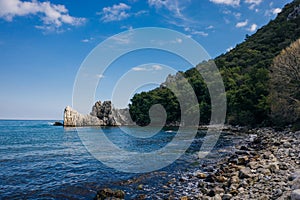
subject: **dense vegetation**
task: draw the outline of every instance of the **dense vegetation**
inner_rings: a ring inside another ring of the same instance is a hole
[[[227,98],[227,123],[231,124],[248,125],[271,125],[272,122],[270,93],[270,89],[269,85],[270,81],[269,71],[275,57],[279,55],[282,50],[286,48],[300,37],[300,17],[295,13],[296,7],[300,5],[300,0],[295,0],[291,3],[286,5],[281,13],[272,21],[267,25],[258,30],[254,35],[250,36],[246,35],[245,41],[237,46],[231,51],[221,55],[213,60],[220,70],[225,86]],[[150,122],[148,112],[152,105],[159,103],[165,107],[167,114],[167,123],[171,124],[180,121],[180,109],[179,104],[174,95],[170,90],[164,87],[160,87],[148,92],[137,94],[131,99],[131,104],[129,105],[131,116],[138,124],[145,125]],[[198,99],[199,105],[190,105],[191,107],[199,106],[200,109],[201,123],[206,123],[210,121],[210,97],[205,83],[195,67],[179,74],[181,74],[188,79],[194,89]],[[212,61],[199,63],[198,68],[211,63]]]
[[[271,116],[274,123],[283,126],[289,124],[294,124],[298,126],[300,125],[300,39],[299,39],[287,48],[282,51],[279,56],[275,58],[270,70],[271,71],[270,76],[270,92],[271,112]]]

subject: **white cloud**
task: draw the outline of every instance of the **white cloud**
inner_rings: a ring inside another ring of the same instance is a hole
[[[233,6],[239,6],[240,4],[240,0],[210,0],[210,2],[212,2],[216,4],[223,4]]]
[[[92,37],[88,38],[86,38],[82,40],[81,41],[81,42],[86,43],[88,43],[92,41],[93,40],[95,39]]]
[[[188,32],[193,35],[206,36],[208,36],[208,33],[204,32],[205,31],[198,30],[199,25],[199,21],[195,21],[184,12],[187,7],[188,7],[191,0],[179,1],[181,0],[148,0],[148,5],[155,8],[159,11],[160,9],[164,11],[159,13],[165,18],[168,23],[182,28],[187,32]],[[170,12],[170,14],[166,15],[166,10]]]
[[[265,16],[270,16],[279,14],[282,10],[281,8],[272,8],[265,11]]]
[[[135,71],[148,71],[148,68],[138,67],[133,67],[132,70]]]
[[[150,7],[154,7],[157,9],[159,9],[164,8],[168,10],[172,13],[173,17],[179,19],[185,23],[188,22],[192,21],[189,19],[182,13],[185,7],[187,2],[190,2],[188,1],[170,0],[148,0],[148,3]]]
[[[240,19],[240,18],[242,14],[240,13],[233,13],[233,15],[234,15],[236,19]]]
[[[132,41],[133,43],[134,37],[133,39],[133,34],[132,30],[129,29],[128,32],[125,33],[120,35],[116,35],[110,38],[115,41],[116,44],[126,45],[131,43]]]
[[[133,67],[132,70],[135,71],[158,71],[163,69],[162,66],[158,65],[153,65],[150,67]]]
[[[156,71],[158,70],[162,70],[163,68],[159,65],[154,65],[153,64],[152,69]]]
[[[246,30],[253,32],[257,30],[257,24],[253,24],[250,26],[251,27]]]
[[[165,6],[168,7],[167,4],[168,6],[169,2],[168,0],[148,0],[148,4],[151,6],[153,6],[157,8],[160,8]]]
[[[208,36],[208,33],[207,33],[203,31],[194,31],[196,30],[192,31],[191,30],[191,34],[205,37]]]
[[[87,43],[91,40],[87,39],[83,39],[84,40],[80,40],[82,41],[80,42]]]
[[[120,21],[125,19],[129,17],[131,15],[126,11],[128,11],[132,8],[131,7],[124,3],[118,3],[120,4],[116,4],[110,7],[104,7],[100,13],[98,14],[102,15],[101,21],[105,22]]]
[[[233,48],[231,45],[230,47],[226,49],[227,52],[231,51]]]
[[[251,4],[249,7],[250,10],[254,10],[255,9],[255,12],[259,12],[257,11],[259,10],[254,8],[257,6],[262,3],[263,0],[245,0],[245,3],[250,4]]]
[[[180,38],[176,38],[176,39],[170,42],[170,43],[177,44],[175,43],[179,44],[183,42],[184,41]]]
[[[250,5],[249,8],[250,10],[254,10],[256,5],[254,4]]]
[[[258,5],[261,4],[263,0],[245,0],[245,3]]]
[[[40,2],[36,0],[29,1],[11,0],[0,0],[0,17],[8,21],[13,21],[13,18],[17,16],[38,15],[43,22],[43,26],[36,26],[36,28],[47,30],[53,30],[58,28],[65,24],[73,26],[78,26],[84,24],[86,20],[85,18],[80,18],[74,17],[69,15],[68,10],[64,5],[54,4],[47,1],[45,2]]]
[[[145,15],[149,13],[149,11],[145,10],[141,10],[135,13],[133,14],[138,17],[138,16]]]
[[[213,27],[215,26],[211,25],[205,28],[208,30],[213,29],[215,28]]]
[[[230,10],[226,9],[222,11],[224,12],[223,13],[227,15],[232,15],[237,19],[241,19],[239,18],[243,15],[242,14],[238,12],[234,12]]]
[[[208,33],[207,33],[203,31],[199,31],[189,27],[185,27],[184,29],[187,33],[188,32],[193,35],[203,36],[204,37],[208,36]]]
[[[237,28],[239,28],[247,26],[248,22],[248,20],[247,20],[243,22],[238,22],[236,25]]]
[[[280,8],[276,8],[272,10],[272,13],[275,15],[281,12],[283,10]]]
[[[133,26],[122,26],[119,28],[129,30],[133,30]]]

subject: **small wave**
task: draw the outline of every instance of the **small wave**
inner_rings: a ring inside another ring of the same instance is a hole
[[[172,133],[176,131],[171,130],[167,130],[164,132],[168,133]]]

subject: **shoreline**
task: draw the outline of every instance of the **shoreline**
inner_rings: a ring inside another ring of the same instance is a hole
[[[241,142],[235,146],[231,152],[212,165],[192,166],[185,172],[181,173],[181,177],[175,178],[170,175],[170,180],[164,185],[157,185],[155,192],[149,190],[139,179],[146,179],[149,174],[141,175],[137,178],[123,182],[124,186],[130,187],[138,185],[136,190],[138,191],[134,199],[178,199],[182,200],[197,199],[217,200],[236,199],[289,199],[296,200],[300,199],[300,131],[296,132],[292,132],[288,129],[281,131],[276,131],[271,128],[262,128],[250,129],[246,131],[244,127],[236,127],[227,131],[232,138],[242,134],[244,138]],[[121,199],[131,199],[132,197],[126,196],[125,191],[123,196],[114,196],[114,192],[108,193],[103,197],[103,190],[99,190],[94,199],[104,199],[108,197],[113,197]],[[157,178],[163,175],[158,173]]]

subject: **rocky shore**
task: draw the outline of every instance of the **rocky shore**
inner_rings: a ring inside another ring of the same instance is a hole
[[[169,176],[169,181],[162,185],[158,184],[155,189],[147,187],[141,179],[147,179],[148,177],[142,176],[138,178],[124,182],[122,186],[132,187],[136,187],[137,195],[126,196],[126,191],[122,193],[121,191],[114,192],[110,190],[109,196],[105,196],[103,190],[99,191],[95,199],[174,199],[187,200],[191,199],[224,200],[231,199],[235,200],[240,199],[256,199],[260,200],[275,199],[283,199],[300,200],[300,131],[296,132],[291,132],[290,130],[280,131],[275,131],[270,128],[265,128],[261,129],[253,129],[246,132],[243,141],[234,147],[232,152],[214,164],[210,165],[204,164],[200,166],[194,167],[190,170],[176,175],[168,175],[157,172],[152,174],[152,180],[164,176]],[[119,195],[114,196],[115,193]]]

